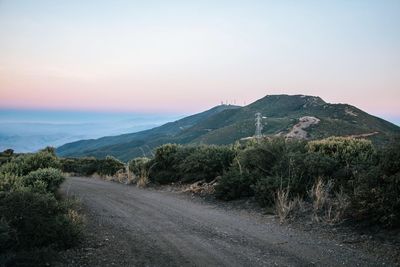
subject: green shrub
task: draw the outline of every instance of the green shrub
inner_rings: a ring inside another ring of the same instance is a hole
[[[33,191],[43,193],[55,193],[61,184],[65,179],[62,173],[59,169],[49,168],[44,169],[39,169],[30,173],[22,178],[22,185],[27,187],[32,188]]]
[[[9,191],[14,191],[21,186],[21,179],[20,177],[15,175],[16,174],[8,173],[0,173],[0,191],[6,192]]]
[[[61,167],[60,163],[58,159],[52,150],[46,150],[46,149],[37,153],[28,155],[24,157],[24,160],[22,166],[22,175],[25,175],[32,171],[39,170],[37,169],[52,168],[59,168]]]
[[[231,148],[223,146],[184,146],[173,144],[167,144],[157,148],[155,152],[155,158],[148,164],[153,167],[150,173],[150,177],[151,181],[162,184],[180,181],[186,183],[205,179],[208,182],[221,175],[224,171],[228,169],[231,164],[234,157],[235,153]]]
[[[154,158],[150,164],[154,166],[150,173],[150,180],[156,183],[165,184],[178,181],[179,180],[178,167],[179,162],[182,158],[177,156],[178,151],[181,146],[174,144],[168,144],[160,146],[156,149]]]
[[[62,172],[71,173],[85,176],[89,176],[95,173],[102,175],[109,175],[111,176],[116,174],[120,170],[125,168],[125,164],[112,156],[108,156],[104,159],[97,159],[93,157],[75,158],[63,158],[60,160]]]
[[[60,248],[68,248],[75,244],[79,239],[81,227],[76,220],[72,221],[69,215],[69,211],[68,206],[61,202],[58,202],[52,195],[46,194],[40,194],[32,192],[13,192],[9,193],[0,193],[0,219],[3,223],[3,229],[5,228],[7,238],[12,238],[12,245],[7,249],[17,251],[23,249],[29,249],[53,245]]]
[[[277,155],[267,148],[259,146],[257,147],[251,147],[245,149],[239,153],[237,159],[241,163],[241,168],[245,169],[249,171],[255,172],[255,171],[263,173],[265,175],[270,175],[273,167],[277,159]]]
[[[176,155],[181,146],[176,144],[166,144],[161,146],[156,149],[154,159],[157,163],[157,168],[167,169],[172,166],[175,165],[176,161]]]
[[[344,189],[346,193],[350,194],[354,191],[354,187],[357,186],[355,179],[355,177],[358,173],[365,172],[369,168],[378,164],[377,154],[371,142],[367,140],[344,137],[332,137],[326,139],[308,142],[309,153],[315,157],[320,157],[326,161],[328,157],[331,161],[331,167],[333,167],[337,170],[325,176],[332,178],[334,182],[335,190]],[[329,169],[330,168],[325,169],[325,174]]]
[[[275,199],[275,195],[278,190],[284,188],[288,188],[282,185],[279,177],[273,176],[268,176],[258,180],[257,181],[254,186],[254,190],[256,199],[261,206],[272,206],[274,203]]]
[[[193,149],[190,149],[190,153],[179,163],[178,168],[179,175],[183,182],[192,182],[204,179],[208,182],[223,174],[224,171],[228,169],[231,164],[235,154],[233,150],[227,147],[221,146],[200,146]]]
[[[133,173],[135,176],[139,177],[144,173],[142,172],[147,171],[148,172],[151,166],[150,165],[150,159],[148,158],[143,157],[139,158],[136,158],[130,161],[129,164],[129,171]]]
[[[94,174],[94,173],[98,172],[99,165],[99,160],[93,157],[85,157],[83,158],[64,158],[60,159],[61,167],[62,171],[67,173],[71,173],[85,176],[89,176]]]
[[[4,164],[0,166],[0,173],[5,174],[7,173],[12,174],[19,176],[22,176],[25,171],[24,172],[23,166],[24,162],[24,158],[21,156],[11,160],[11,161]]]
[[[275,194],[278,189],[286,188],[290,187],[289,194],[302,196],[307,193],[307,188],[313,181],[309,176],[305,166],[305,161],[307,154],[306,145],[304,141],[286,140],[280,138],[264,140],[262,143],[252,143],[239,151],[229,172],[223,175],[221,185],[216,187],[216,191],[219,198],[224,198],[223,194],[229,194],[228,199],[238,198],[242,196],[237,188],[243,188],[245,195],[254,195],[261,205],[272,205],[275,198]]]
[[[379,164],[383,174],[388,175],[386,176],[394,175],[400,172],[400,137],[397,137],[399,138],[395,139],[391,142],[385,147],[383,149],[379,151]]]
[[[119,170],[123,170],[125,168],[125,164],[120,161],[117,159],[111,156],[108,156],[104,159],[100,159],[98,165],[98,173],[101,175],[109,175],[111,176],[116,174]]]
[[[68,202],[57,200],[54,194],[64,180],[61,172],[58,168],[60,163],[54,152],[54,148],[47,148],[35,154],[22,154],[13,156],[5,163],[0,166],[0,266],[43,266],[47,263],[51,262],[51,258],[56,255],[54,249],[68,248],[78,242],[82,228],[82,219]]]
[[[375,150],[373,146],[371,141],[363,139],[359,139],[344,137],[331,137],[326,139],[308,142],[308,146],[309,152],[313,152],[321,155],[325,155],[330,157],[336,160],[344,167],[350,168],[351,167],[356,167],[360,165],[364,166],[375,159]]]
[[[371,170],[370,172],[362,173],[357,176],[357,181],[352,198],[352,202],[353,218],[357,220],[368,221],[372,223],[390,227],[400,227],[400,172],[390,176],[383,176],[376,170]]]
[[[378,152],[379,158],[379,164],[370,166],[370,168],[357,174],[354,180],[354,192],[352,199],[353,217],[358,220],[366,220],[373,223],[389,227],[400,227],[400,140],[397,139]]]
[[[0,251],[5,251],[11,247],[12,245],[13,247],[13,240],[15,240],[15,230],[10,227],[10,226],[4,218],[0,218]],[[1,264],[1,260],[0,262]]]
[[[14,157],[8,162],[0,166],[0,173],[12,173],[19,176],[27,175],[29,172],[45,168],[61,168],[60,162],[56,156],[51,148],[48,148],[33,154],[22,154],[18,156]]]
[[[341,170],[340,164],[337,160],[333,158],[328,155],[312,152],[308,152],[305,156],[304,164],[304,168],[307,172],[307,175],[312,178],[326,178],[328,179],[333,177],[337,177],[341,175],[340,168]]]
[[[5,163],[9,162],[12,158],[14,155],[14,151],[11,149],[7,149],[2,152],[0,152],[0,166]]]
[[[224,200],[230,200],[237,199],[242,197],[246,197],[253,196],[254,192],[252,186],[254,183],[254,177],[247,172],[240,172],[237,168],[232,168],[225,173],[224,173],[215,188],[215,194],[217,198]]]
[[[280,138],[271,138],[256,142],[250,142],[243,144],[236,144],[233,148],[210,146],[184,146],[169,144],[158,147],[153,160],[136,159],[130,162],[131,171],[138,173],[142,166],[152,166],[150,173],[151,181],[163,184],[173,182],[190,182],[203,179],[209,181],[222,174],[221,178],[215,189],[215,196],[220,199],[229,200],[245,197],[254,196],[262,206],[272,206],[276,198],[276,192],[285,192],[286,201],[306,199],[309,191],[317,181],[331,186],[329,193],[334,202],[332,207],[346,207],[346,212],[339,216],[350,216],[354,219],[367,221],[385,226],[394,227],[400,226],[400,140],[396,140],[384,149],[377,152],[370,141],[359,139],[339,137],[333,137],[325,139],[307,142]],[[339,205],[343,199],[343,206]]]

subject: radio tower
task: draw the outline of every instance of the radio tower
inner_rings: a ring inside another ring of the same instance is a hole
[[[256,129],[255,134],[255,138],[260,139],[261,139],[262,135],[262,131],[263,127],[262,124],[262,120],[261,113],[257,112],[255,115],[256,119],[255,117],[255,123]]]

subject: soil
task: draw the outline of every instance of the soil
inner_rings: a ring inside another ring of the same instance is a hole
[[[185,194],[174,190],[170,187],[143,189],[91,178],[74,177],[67,179],[62,188],[65,195],[77,197],[82,202],[87,220],[86,233],[83,241],[79,247],[63,252],[61,256],[62,260],[57,266],[246,266],[398,266],[398,235],[389,240],[383,237],[381,241],[369,232],[361,233],[348,227],[324,227],[320,225],[302,222],[280,225],[274,215],[267,214],[250,199],[232,202],[215,201],[212,197],[201,198],[191,194]],[[372,250],[370,246],[381,247]]]

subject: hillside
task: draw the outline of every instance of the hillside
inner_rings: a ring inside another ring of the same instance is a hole
[[[332,136],[364,136],[379,144],[387,142],[392,136],[400,134],[400,127],[379,118],[373,116],[353,106],[345,104],[333,104],[327,103],[318,97],[299,95],[270,95],[256,101],[244,107],[225,105],[218,106],[204,112],[197,114],[148,130],[136,133],[106,137],[90,140],[83,140],[63,145],[56,150],[60,156],[72,156],[77,157],[86,156],[103,157],[110,155],[126,161],[134,157],[151,154],[152,148],[164,143],[198,144],[202,143],[209,144],[229,144],[246,137],[251,137],[254,133],[254,114],[258,112],[262,113],[264,126],[263,134],[273,136],[278,135],[298,138],[317,139]]]
[[[104,157],[108,155],[112,155],[123,160],[128,160],[132,158],[132,156],[141,156],[151,154],[151,149],[156,146],[168,142],[185,130],[190,128],[204,120],[214,115],[226,110],[231,110],[239,108],[238,106],[230,105],[220,105],[203,112],[186,117],[176,121],[167,123],[161,126],[139,132],[114,136],[103,137],[98,139],[82,140],[65,144],[57,148],[57,154],[61,156],[69,156],[78,157],[85,156]]]

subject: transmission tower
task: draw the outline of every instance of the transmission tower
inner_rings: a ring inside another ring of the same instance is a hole
[[[262,137],[262,128],[263,130],[262,122],[262,118],[261,113],[257,112],[255,115],[256,119],[255,117],[255,124],[256,128],[255,135],[256,138],[259,139]]]

